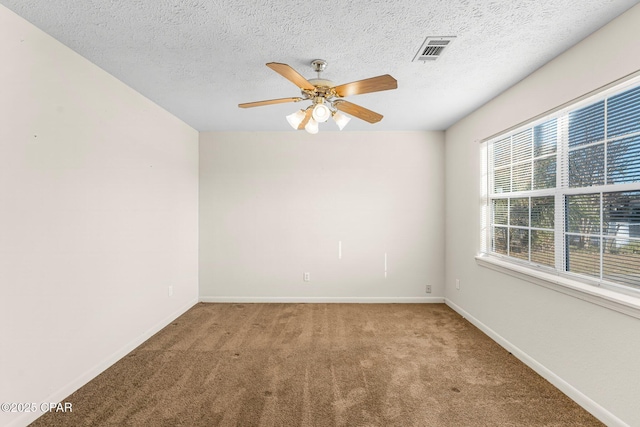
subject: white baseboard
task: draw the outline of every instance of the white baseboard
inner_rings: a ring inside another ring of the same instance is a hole
[[[556,374],[490,328],[471,315],[463,309],[448,299],[444,299],[446,304],[504,348],[511,353],[521,361],[540,375],[594,416],[609,427],[628,427],[630,426],[617,417],[612,413],[571,385]]]
[[[234,297],[212,296],[200,296],[200,302],[223,303],[445,303],[444,297]]]
[[[42,402],[62,402],[65,398],[96,377],[148,339],[195,305],[198,301],[194,299],[162,320],[158,322],[146,331],[112,354],[104,359],[94,367],[78,377],[65,386],[50,395]],[[40,412],[33,412],[31,413],[25,413],[10,422],[6,427],[19,427],[26,426],[44,414]]]

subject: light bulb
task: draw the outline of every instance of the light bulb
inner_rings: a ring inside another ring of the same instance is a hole
[[[317,121],[312,118],[310,118],[310,119],[306,125],[305,128],[306,131],[311,134],[317,134],[319,130],[318,123]]]
[[[312,115],[316,122],[326,122],[329,118],[331,115],[331,111],[327,106],[322,103],[317,103],[314,108]]]
[[[338,126],[341,131],[351,119],[351,118],[337,111],[333,114],[333,118],[335,122]]]
[[[299,126],[305,117],[305,113],[302,109],[297,111],[285,117],[289,123],[294,129],[298,129]]]

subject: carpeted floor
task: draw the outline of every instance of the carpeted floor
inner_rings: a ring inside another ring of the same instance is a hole
[[[72,413],[48,413],[36,421],[33,426],[349,426],[598,426],[603,425],[567,397],[444,304],[222,304],[200,303],[64,401],[73,403]]]

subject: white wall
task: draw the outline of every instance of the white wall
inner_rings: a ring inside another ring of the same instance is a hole
[[[479,249],[480,228],[480,165],[478,141],[640,69],[640,5],[635,7],[486,105],[446,131],[446,296],[448,301],[507,344],[519,350],[560,386],[565,381],[564,391],[580,398],[611,425],[621,420],[633,426],[640,426],[640,362],[640,320],[589,303],[476,265],[474,258]],[[461,279],[461,290],[455,290],[455,278]]]
[[[444,258],[444,157],[443,132],[321,132],[312,136],[304,132],[260,132],[202,133],[200,139],[200,298],[206,301],[425,301],[432,296],[443,302]],[[303,272],[310,272],[311,282],[303,282]],[[388,274],[384,277],[384,255],[386,251]],[[338,243],[342,241],[342,259],[338,259]],[[426,284],[432,285],[432,294],[425,294]]]
[[[0,5],[0,402],[58,402],[197,301],[198,133],[145,98]],[[26,425],[35,415],[0,413],[0,425]],[[168,286],[173,286],[174,296],[168,298]]]

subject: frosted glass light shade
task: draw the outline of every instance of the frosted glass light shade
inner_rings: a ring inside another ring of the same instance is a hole
[[[319,130],[318,123],[315,119],[311,118],[310,119],[306,125],[305,128],[306,131],[311,134],[317,134]]]
[[[341,131],[351,119],[351,118],[339,112],[335,112],[333,115],[333,118],[335,122],[338,126]]]
[[[321,103],[317,104],[314,108],[311,116],[315,119],[316,122],[326,122],[331,116],[331,110],[325,105]]]
[[[287,116],[286,117],[286,118],[289,123],[294,129],[298,129],[298,127],[303,120],[305,116],[305,112],[303,110],[299,110]]]

